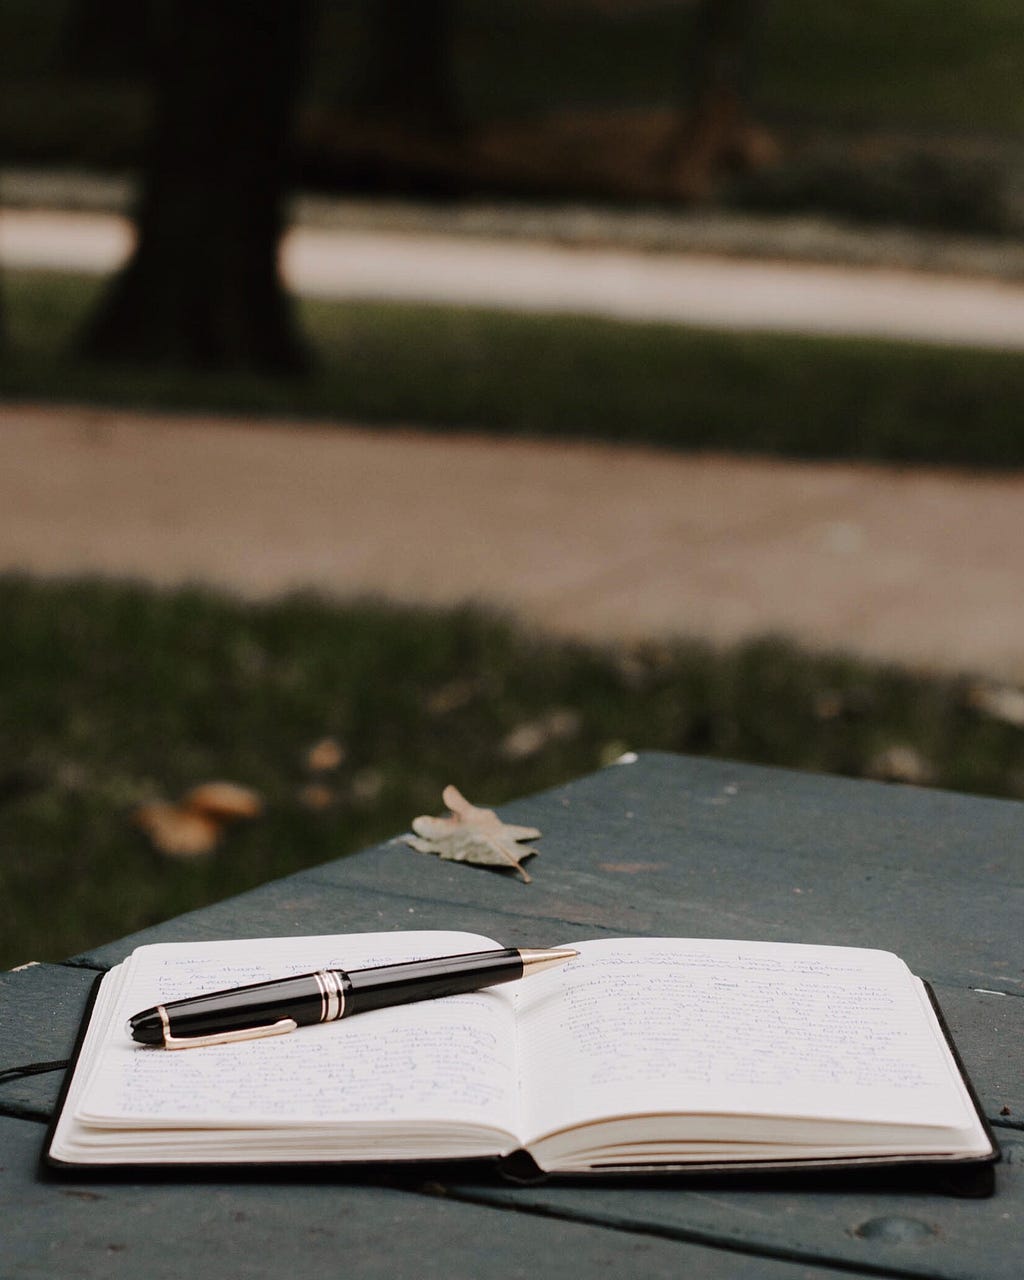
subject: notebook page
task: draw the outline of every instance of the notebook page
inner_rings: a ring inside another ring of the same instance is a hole
[[[967,1095],[923,999],[921,986],[898,957],[879,951],[801,945],[677,939],[636,939],[575,943],[580,958],[530,981],[518,997],[524,1131],[528,1139],[603,1117],[664,1112],[801,1117],[877,1123],[970,1126],[972,1115]]]
[[[140,948],[130,958],[106,1017],[103,1039],[91,1054],[92,1066],[75,1106],[77,1121],[109,1128],[321,1126],[339,1122],[401,1123],[439,1121],[513,1129],[516,1121],[515,1033],[512,995],[500,988],[373,1012],[267,1039],[174,1052],[134,1045],[125,1028],[127,1017],[153,1004],[190,995],[329,967],[352,968],[496,947],[492,940],[464,933],[425,932],[162,945]]]

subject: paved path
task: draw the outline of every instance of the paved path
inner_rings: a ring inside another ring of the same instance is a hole
[[[947,472],[674,455],[599,445],[506,441],[307,424],[264,424],[94,409],[8,406],[0,433],[0,569],[23,568],[45,575],[84,572],[131,575],[163,583],[203,580],[256,598],[307,585],[341,597],[366,592],[433,606],[476,600],[555,633],[600,640],[695,634],[724,642],[773,630],[814,646],[1010,680],[1024,680],[1024,476],[964,476]]]
[[[569,247],[474,237],[296,226],[285,237],[282,270],[290,288],[307,295],[453,303],[535,311],[599,314],[630,320],[652,320],[719,328],[872,336],[934,343],[1024,349],[1024,285],[997,280],[899,271],[641,252],[636,250]],[[0,217],[0,262],[12,267],[51,267],[98,272],[112,271],[128,252],[133,231],[124,217],[100,213],[63,213],[13,209]]]
[[[598,640],[688,634],[724,641],[775,630],[809,645],[1024,681],[1024,477],[964,477],[950,473],[678,455],[581,444],[529,443],[297,424],[261,425],[98,410],[6,409],[0,439],[0,568],[128,574],[167,583],[201,579],[255,597],[309,585],[340,596],[369,592],[420,604],[482,601],[550,631]],[[497,239],[298,226],[286,240],[282,265],[291,288],[310,294],[405,299],[604,314],[715,326],[862,334],[1023,348],[1024,287],[989,280],[536,244]],[[0,262],[109,272],[131,248],[131,226],[117,215],[13,210],[0,218]]]

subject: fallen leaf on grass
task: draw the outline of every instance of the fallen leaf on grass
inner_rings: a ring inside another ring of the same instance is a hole
[[[159,852],[172,857],[194,857],[209,854],[214,850],[226,825],[233,820],[257,818],[263,809],[262,798],[252,790],[231,782],[210,782],[193,788],[176,804],[161,800],[140,806],[133,812],[133,820],[146,834]]]
[[[869,762],[865,771],[867,776],[880,781],[920,785],[927,785],[932,779],[932,770],[927,762],[914,748],[904,744],[892,744],[875,755]]]
[[[221,824],[207,816],[167,802],[155,802],[141,807],[134,812],[134,821],[146,834],[159,852],[174,857],[193,857],[208,854],[216,847],[221,831]]]
[[[337,769],[345,760],[346,756],[345,748],[334,737],[327,737],[320,740],[309,749],[306,759],[306,765],[309,771],[316,773],[327,772]]]
[[[540,838],[541,832],[536,828],[516,826],[502,822],[494,811],[476,807],[468,802],[454,786],[447,786],[441,797],[451,812],[449,817],[419,816],[411,823],[415,834],[404,837],[406,843],[417,851],[437,854],[443,859],[483,865],[514,867],[526,883],[531,879],[521,865],[523,859],[538,852],[535,848],[524,846],[518,842]]]
[[[249,819],[259,816],[263,807],[262,798],[253,790],[231,782],[217,781],[196,786],[184,796],[181,803],[181,808],[204,814],[218,821],[225,821],[237,819]]]
[[[1024,728],[1024,690],[1011,686],[976,685],[969,690],[968,701],[971,706],[989,717],[1020,728]]]
[[[306,784],[299,792],[299,800],[304,807],[316,811],[322,811],[332,806],[337,799],[336,794],[330,787],[318,782]]]
[[[444,716],[465,707],[479,695],[483,687],[483,682],[477,678],[458,677],[430,693],[425,700],[426,708],[431,715]]]
[[[536,720],[520,724],[507,735],[501,746],[501,755],[510,760],[522,760],[534,756],[553,742],[566,740],[576,735],[580,728],[580,716],[575,710],[563,708],[555,708]]]

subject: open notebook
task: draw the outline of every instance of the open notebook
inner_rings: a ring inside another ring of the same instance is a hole
[[[894,954],[866,949],[700,939],[649,938],[570,942],[580,956],[567,964],[507,986],[364,1014],[273,1038],[173,1052],[135,1045],[124,1026],[129,1016],[158,1002],[329,967],[348,969],[502,945],[471,933],[417,932],[152,945],[141,947],[102,978],[49,1147],[50,1162],[77,1166],[376,1161],[528,1156],[545,1173],[585,1173],[856,1162],[984,1163],[998,1154],[924,986]]]

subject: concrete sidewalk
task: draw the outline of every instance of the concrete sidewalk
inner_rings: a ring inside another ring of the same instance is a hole
[[[580,247],[477,236],[294,225],[283,238],[281,272],[289,289],[306,296],[369,299],[487,307],[522,311],[601,315],[634,322],[656,321],[708,328],[872,337],[894,340],[1024,350],[1024,283],[961,275],[722,257],[705,254],[652,253],[630,248]],[[0,260],[5,266],[103,273],[114,271],[127,257],[134,233],[128,219],[114,214],[11,209],[0,218]]]
[[[679,455],[599,445],[491,440],[386,429],[130,414],[119,410],[7,406],[0,436],[0,570],[127,575],[166,584],[200,580],[255,599],[306,586],[340,598],[369,593],[416,604],[483,603],[548,632],[599,641],[690,635],[726,642],[773,631],[806,645],[1002,680],[1024,681],[1024,476],[967,476],[949,472]]]

